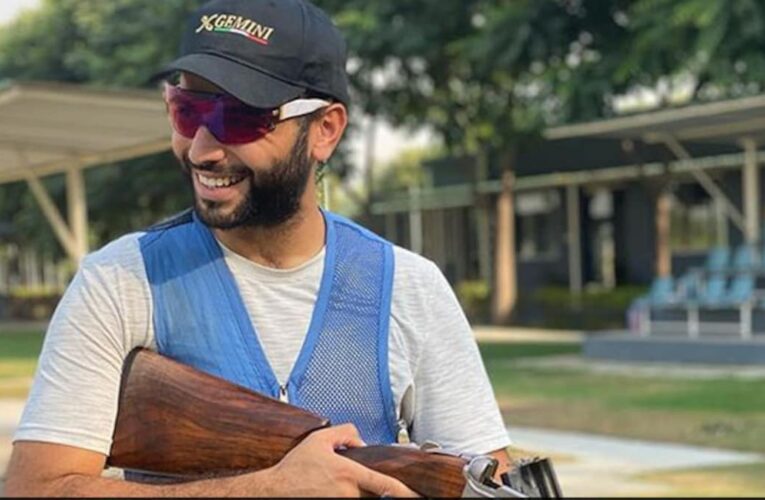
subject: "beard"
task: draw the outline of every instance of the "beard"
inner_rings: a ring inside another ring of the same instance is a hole
[[[194,192],[194,207],[199,219],[209,227],[224,230],[247,227],[273,228],[287,222],[297,214],[312,171],[312,162],[308,155],[308,127],[301,125],[296,141],[285,159],[277,161],[267,170],[254,170],[242,165],[235,165],[222,169],[211,163],[197,165],[191,162],[186,152],[181,161],[184,172],[193,186],[192,174],[194,170],[214,172],[228,176],[246,178],[241,182],[250,182],[250,188],[246,195],[232,210],[226,209],[224,203],[202,199]]]

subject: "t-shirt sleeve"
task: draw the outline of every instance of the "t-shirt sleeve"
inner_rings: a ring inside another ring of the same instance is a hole
[[[431,264],[432,280],[430,306],[425,313],[424,324],[427,331],[415,374],[415,416],[412,431],[415,442],[434,441],[444,447],[472,453],[486,453],[509,446],[510,441],[472,331],[455,295],[444,276],[436,266]]]
[[[74,446],[106,454],[110,450],[117,405],[122,368],[125,357],[133,347],[149,344],[145,317],[137,318],[126,303],[144,295],[137,266],[136,256],[131,242],[123,242],[110,250],[89,256],[85,259],[56,309],[48,328],[32,388],[13,441],[39,441]],[[117,262],[111,259],[128,258]]]

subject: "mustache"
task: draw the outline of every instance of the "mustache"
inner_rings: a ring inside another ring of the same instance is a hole
[[[182,167],[189,174],[194,170],[208,172],[213,172],[216,174],[226,176],[249,176],[253,173],[250,169],[243,166],[233,166],[223,167],[213,162],[208,162],[197,164],[190,160],[188,154],[184,154],[181,160]]]

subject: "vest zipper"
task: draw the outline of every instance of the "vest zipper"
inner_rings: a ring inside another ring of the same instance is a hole
[[[287,384],[283,384],[285,385],[280,385],[279,390],[279,400],[282,402],[287,403],[289,402],[288,397],[287,388]]]

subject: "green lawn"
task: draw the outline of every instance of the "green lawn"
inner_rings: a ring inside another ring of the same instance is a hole
[[[0,398],[26,398],[37,363],[37,359],[42,345],[44,336],[43,332],[35,331],[17,331],[0,333]]]
[[[0,336],[0,362],[4,362],[8,360],[31,359],[36,360],[41,348],[44,336],[44,333],[39,331],[14,331],[10,332],[3,332]]]
[[[508,424],[563,429],[755,451],[765,451],[765,394],[762,380],[747,380],[725,377],[710,379],[686,379],[605,374],[574,368],[517,366],[512,360],[523,357],[578,353],[579,346],[568,344],[482,344],[481,349],[495,392]]]

